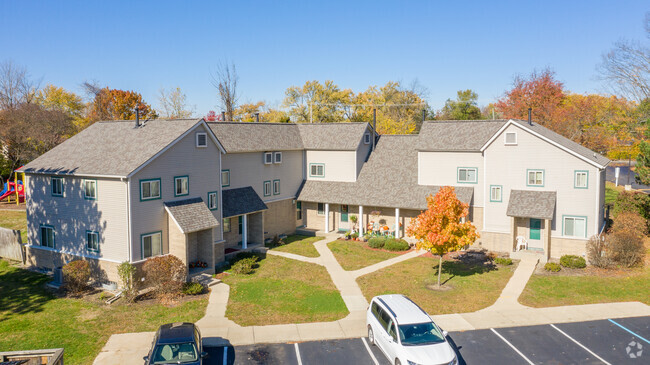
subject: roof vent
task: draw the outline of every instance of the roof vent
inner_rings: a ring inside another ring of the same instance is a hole
[[[528,124],[532,126],[532,108],[529,107],[528,110]]]
[[[135,108],[134,106],[135,118],[135,128],[136,128],[140,127],[139,114],[139,104],[136,104]]]

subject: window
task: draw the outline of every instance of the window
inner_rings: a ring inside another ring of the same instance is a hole
[[[491,185],[490,188],[490,201],[493,202],[502,202],[502,186],[498,185]]]
[[[457,182],[462,183],[477,183],[477,176],[478,178],[477,168],[458,168],[457,175]]]
[[[161,179],[151,179],[147,180],[140,180],[140,197],[141,201],[146,200],[152,200],[161,198],[161,190],[160,192]]]
[[[274,163],[277,164],[281,164],[282,162],[282,152],[275,152],[274,155]]]
[[[40,227],[41,235],[41,246],[45,247],[54,248],[55,248],[55,236],[54,227],[52,226],[47,225],[43,225]]]
[[[221,171],[221,179],[222,187],[226,187],[230,186],[230,170],[228,169]]]
[[[223,229],[224,233],[228,233],[231,232],[231,218],[224,218],[223,221]]]
[[[572,216],[563,216],[563,236],[573,237],[586,238],[586,229],[587,219],[586,217]]]
[[[205,133],[196,133],[196,147],[207,147],[207,134]]]
[[[324,164],[319,164],[314,163],[310,164],[310,177],[324,177]]]
[[[370,144],[371,140],[371,136],[370,133],[366,133],[365,135],[364,133],[364,144]]]
[[[174,177],[174,182],[175,188],[174,192],[175,196],[180,196],[189,195],[189,177],[187,176],[177,176],[179,177]]]
[[[544,170],[527,170],[528,178],[527,182],[527,186],[544,186]]]
[[[99,251],[99,237],[98,232],[90,231],[86,231],[86,246],[87,250],[91,252],[98,253]]]
[[[265,197],[271,195],[271,181],[264,181],[263,184],[263,194]]]
[[[217,192],[208,192],[207,200],[209,210],[214,210],[218,209],[218,199]]]
[[[279,195],[280,193],[280,180],[274,180],[273,183],[273,195]]]
[[[300,201],[299,201],[297,202],[296,203],[296,209],[297,213],[296,218],[298,220],[302,220],[302,205]]]
[[[574,188],[585,189],[589,188],[588,187],[588,171],[580,171],[576,170],[574,176]]]
[[[84,195],[85,199],[96,199],[97,197],[97,181],[95,180],[84,180]]]
[[[273,160],[273,153],[271,152],[265,152],[264,155],[264,164],[272,164]]]
[[[516,145],[517,143],[517,133],[515,132],[506,132],[505,135],[505,145]]]
[[[62,197],[63,195],[63,179],[59,177],[52,177],[51,180],[51,192],[52,196],[57,196]]]
[[[320,215],[324,215],[324,203],[318,203],[317,206],[317,214]]]
[[[141,238],[142,248],[142,258],[145,259],[151,257],[160,255],[163,253],[162,246],[162,232],[156,232],[155,233],[143,234]]]
[[[243,231],[243,216],[239,216],[238,219],[238,233],[241,235]]]

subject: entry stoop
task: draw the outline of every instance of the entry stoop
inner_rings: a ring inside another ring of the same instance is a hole
[[[546,256],[542,250],[519,250],[521,251],[512,252],[509,254],[510,258],[515,259],[522,260],[520,259],[527,258],[538,259],[540,263],[544,264],[548,261],[547,260]]]

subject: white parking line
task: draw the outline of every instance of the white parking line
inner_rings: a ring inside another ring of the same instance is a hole
[[[361,338],[369,354],[375,365],[379,365],[379,364],[376,358],[373,353],[364,337]]]
[[[298,343],[294,343],[294,344],[298,365],[302,365],[302,363]]]
[[[493,333],[494,333],[500,338],[508,345],[514,350],[525,360],[531,365],[536,365],[530,360],[514,346],[501,335],[493,328],[490,328]]]
[[[604,363],[604,364],[611,365],[610,363],[606,361],[602,358],[580,343],[576,340],[571,337],[563,331],[551,323],[550,326],[552,327],[568,338],[581,347],[588,352],[593,356]]]

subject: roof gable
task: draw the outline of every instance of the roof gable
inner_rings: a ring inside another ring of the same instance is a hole
[[[362,142],[363,136],[370,127],[368,123],[305,123],[301,124],[297,124],[303,144],[305,150],[356,150]]]
[[[428,121],[424,122],[419,134],[420,137],[417,143],[417,149],[421,151],[480,151],[481,147],[504,125],[506,124],[506,120],[472,120],[470,121]]]

